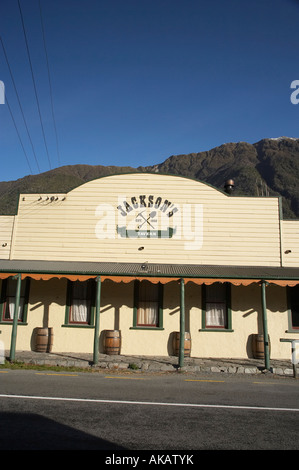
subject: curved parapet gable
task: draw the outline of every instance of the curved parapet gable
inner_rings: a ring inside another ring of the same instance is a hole
[[[139,173],[122,173],[105,176],[89,181],[78,186],[66,194],[70,194],[77,191],[85,190],[87,185],[98,187],[98,186],[106,183],[110,185],[111,181],[119,181],[121,185],[127,186],[130,181],[149,182],[151,188],[151,186],[153,181],[155,180],[156,184],[164,185],[163,179],[166,178],[169,182],[171,177],[171,186],[176,180],[182,180],[182,185],[185,180],[185,184],[194,184],[197,189],[200,185],[204,187],[208,190],[210,189],[216,191],[220,194],[224,196],[229,196],[225,192],[206,182],[192,178],[172,174],[168,174],[149,172],[143,172]]]
[[[231,197],[207,184],[183,177],[148,173],[131,173],[109,176],[87,182],[66,194],[48,195],[21,195],[19,203],[19,210],[16,220],[11,257],[15,259],[38,259],[53,260],[179,263],[183,264],[280,265],[280,231],[278,198]]]

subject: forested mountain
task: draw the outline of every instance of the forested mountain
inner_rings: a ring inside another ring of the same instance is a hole
[[[281,196],[283,203],[283,218],[299,218],[299,139],[281,137],[276,139],[265,139],[253,144],[244,142],[232,143],[227,143],[207,151],[182,155],[171,156],[158,165],[134,168],[124,166],[78,165],[63,166],[37,175],[31,175],[11,182],[0,182],[0,215],[11,215],[16,213],[18,197],[19,193],[65,193],[87,181],[111,174],[134,172],[152,172],[185,176],[208,183],[222,190],[227,179],[233,179],[235,183],[234,195],[261,196]]]

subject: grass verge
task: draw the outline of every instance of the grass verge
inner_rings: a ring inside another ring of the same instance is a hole
[[[34,364],[26,363],[18,361],[14,361],[12,362],[5,360],[4,364],[0,364],[0,370],[3,369],[13,369],[34,370],[45,371],[50,370],[58,372],[68,371],[69,372],[91,372],[95,371],[91,367],[81,368],[70,366],[71,367],[61,366],[50,365],[44,364],[45,365],[38,364]]]

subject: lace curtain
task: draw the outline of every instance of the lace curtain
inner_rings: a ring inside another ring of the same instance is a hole
[[[15,306],[15,297],[8,297],[7,299],[6,318],[11,320],[14,318]],[[18,312],[18,320],[20,320],[22,319],[22,315],[24,304],[24,298],[20,298],[20,300]]]
[[[158,302],[141,301],[139,303],[137,324],[140,325],[152,325],[156,326],[158,323]]]
[[[226,327],[226,285],[224,284],[216,283],[206,287],[206,326],[211,327]]]
[[[226,314],[226,307],[224,303],[215,303],[209,302],[207,303],[206,304],[206,326],[224,327],[225,326]]]
[[[73,299],[73,301],[71,311],[71,321],[74,322],[87,322],[88,320],[88,311],[87,302],[86,300],[78,299]]]
[[[159,312],[159,284],[153,284],[148,281],[143,281],[139,283],[139,299],[137,313],[137,325],[154,326],[158,326]]]
[[[70,316],[70,321],[77,323],[86,323],[89,321],[90,303],[90,294],[88,286],[88,281],[84,282],[78,281],[74,281],[72,288],[72,300]]]
[[[13,320],[14,316],[15,309],[16,295],[17,280],[10,278],[7,280],[6,297],[5,319],[9,320]],[[23,316],[24,307],[25,301],[25,280],[21,284],[20,299],[18,313],[18,320],[22,320]]]

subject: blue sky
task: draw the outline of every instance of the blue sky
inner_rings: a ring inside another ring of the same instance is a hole
[[[42,121],[41,126],[24,36],[18,0],[0,0],[0,32],[30,135],[29,140],[1,43],[0,48],[0,79],[5,85],[6,103],[0,105],[0,152],[1,164],[0,181],[13,180],[60,166],[78,164],[128,166],[150,165],[163,162],[168,156],[208,150],[227,142],[245,141],[253,144],[263,138],[284,136],[299,137],[299,106],[291,103],[291,81],[299,80],[298,41],[299,0],[114,0],[40,0],[50,72],[56,129],[58,138],[58,153],[52,116],[47,67],[40,17],[39,0],[19,0],[24,22]],[[15,121],[17,132],[8,108],[9,104]]]

